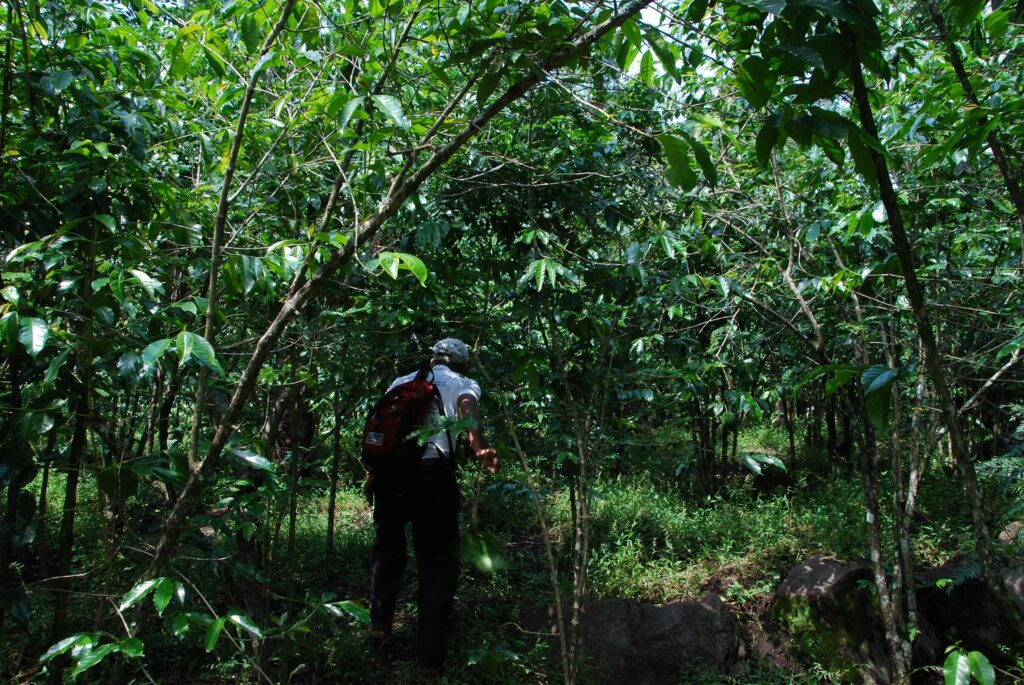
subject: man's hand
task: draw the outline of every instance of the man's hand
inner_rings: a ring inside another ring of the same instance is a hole
[[[485,469],[492,474],[496,474],[498,472],[500,464],[497,450],[493,448],[485,448],[476,451],[475,455]]]

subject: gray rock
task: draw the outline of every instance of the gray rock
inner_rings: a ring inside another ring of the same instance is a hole
[[[980,568],[975,560],[960,555],[941,566],[916,575],[918,608],[922,618],[934,631],[943,646],[960,642],[965,649],[981,651],[995,663],[1005,662],[1001,648],[1012,641],[1013,629],[1001,612],[994,598],[980,578]],[[1017,562],[1002,567],[1001,574],[1018,608],[1024,612],[1024,563]]]
[[[856,677],[866,683],[888,683],[891,679],[891,666],[884,639],[884,634],[872,594],[873,576],[869,565],[862,561],[847,561],[825,556],[816,556],[791,569],[776,592],[771,614],[789,636],[787,647],[794,657],[806,663],[818,663],[849,678]]]
[[[661,607],[622,599],[601,600],[587,605],[581,618],[582,650],[585,661],[586,677],[584,682],[603,683],[628,683],[632,685],[677,685],[687,673],[705,673],[720,675],[741,673],[744,667],[741,661],[741,644],[738,623],[718,595],[708,593],[696,601],[673,603]]]

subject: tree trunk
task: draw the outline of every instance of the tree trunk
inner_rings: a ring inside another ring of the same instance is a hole
[[[978,486],[974,463],[967,453],[953,397],[948,385],[921,285],[917,278],[914,252],[904,226],[900,205],[891,178],[886,159],[876,148],[869,147],[883,204],[888,214],[888,223],[895,250],[900,262],[904,282],[928,372],[943,421],[950,440],[951,456],[955,461],[962,478],[966,499],[971,510],[975,545],[985,583],[996,598],[1008,620],[1012,622],[1019,635],[1024,637],[1024,619],[1013,602],[998,569],[986,520],[982,495]],[[853,84],[854,96],[863,130],[883,151],[862,71],[856,37],[846,24],[842,29],[851,46],[850,75]]]
[[[332,433],[332,458],[330,470],[330,490],[327,517],[326,552],[327,564],[331,565],[334,559],[334,547],[336,504],[338,485],[339,466],[341,457],[340,439],[341,431],[342,408],[340,392],[340,377],[336,382],[332,405],[334,422]]]

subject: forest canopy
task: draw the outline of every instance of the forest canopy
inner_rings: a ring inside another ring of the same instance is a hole
[[[481,427],[506,467],[495,477],[462,460],[464,569],[450,682],[593,682],[581,638],[585,604],[618,596],[660,605],[718,592],[751,635],[785,571],[815,554],[862,559],[890,682],[909,683],[912,673],[943,673],[957,683],[1021,676],[1024,595],[1005,579],[1021,552],[997,533],[1018,517],[1024,491],[1024,190],[1024,2],[961,0],[709,0],[608,2],[453,0],[6,0],[0,7],[0,422],[0,573],[4,674],[14,682],[169,682],[201,675],[213,682],[405,682],[406,671],[376,664],[363,639],[372,521],[362,497],[358,443],[365,415],[393,378],[426,363],[435,340],[455,335],[471,346],[470,374],[484,386]],[[968,561],[952,582],[982,586],[1006,629],[999,650],[938,626],[921,608],[919,574],[960,556]],[[762,652],[734,682],[850,681],[830,651],[799,641],[791,624],[777,652]]]

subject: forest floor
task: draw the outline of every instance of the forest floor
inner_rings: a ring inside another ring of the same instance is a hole
[[[269,519],[280,523],[266,532],[262,553],[275,560],[268,571],[250,562],[260,536],[245,542],[245,525],[226,526],[214,500],[208,512],[193,519],[199,532],[185,537],[178,569],[190,612],[257,617],[264,637],[262,662],[257,656],[255,639],[238,624],[223,629],[228,637],[207,651],[208,630],[199,620],[172,626],[178,619],[158,618],[147,602],[143,614],[146,671],[157,683],[281,682],[289,672],[293,683],[415,683],[415,564],[411,558],[392,636],[379,651],[366,639],[361,610],[368,594],[372,520],[357,484],[341,489],[337,499],[334,558],[325,556],[328,498],[324,484],[308,481],[297,507],[294,556],[288,556],[286,502],[278,502]],[[813,663],[797,663],[772,634],[766,612],[775,588],[790,568],[812,555],[826,554],[848,559],[867,557],[862,497],[857,477],[806,459],[799,470],[771,482],[738,473],[714,497],[697,497],[681,489],[671,464],[652,463],[598,478],[593,487],[589,577],[591,599],[625,598],[658,604],[692,599],[709,590],[721,595],[739,621],[750,650],[751,671],[734,683],[829,683],[840,679]],[[462,472],[464,533],[479,544],[467,548],[456,603],[445,683],[559,683],[559,647],[551,634],[554,610],[547,559],[531,496],[518,465],[510,462],[499,476],[482,478],[468,471]],[[78,567],[85,570],[71,604],[77,630],[113,634],[119,626],[105,617],[133,580],[159,522],[143,498],[127,503],[123,519],[132,523],[120,547],[109,546],[95,486],[85,485],[80,502]],[[914,545],[920,568],[935,566],[972,546],[969,520],[955,478],[936,467],[923,482]],[[18,683],[44,682],[35,661],[46,648],[50,592],[33,589],[33,624],[29,631],[4,623],[1,676]],[[569,576],[567,543],[571,517],[567,491],[553,485],[541,489],[565,595]],[[995,526],[1012,502],[996,488],[989,488]],[[108,672],[103,665],[80,675],[77,682],[105,682]],[[771,449],[753,436],[750,447]],[[227,497],[232,485],[224,484],[218,494]],[[60,511],[60,502],[50,502],[51,511]]]

